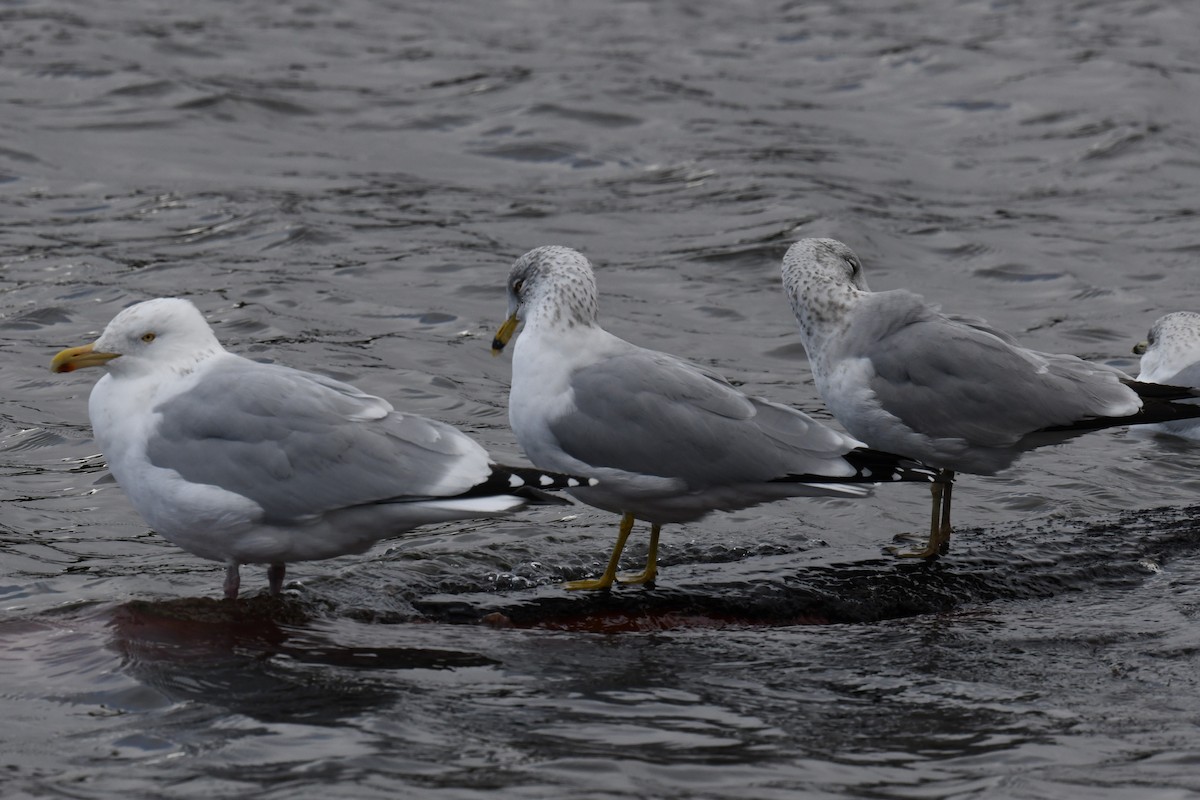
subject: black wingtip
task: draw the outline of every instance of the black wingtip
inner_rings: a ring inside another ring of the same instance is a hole
[[[510,491],[509,494],[522,498],[532,505],[550,505],[567,506],[572,505],[571,501],[564,497],[550,492],[532,487],[527,486],[519,489]]]
[[[1158,423],[1200,418],[1200,405],[1196,402],[1200,397],[1200,388],[1151,383],[1132,380],[1127,380],[1122,383],[1136,392],[1143,401],[1142,407],[1136,414],[1120,417],[1089,417],[1067,425],[1053,426],[1042,429],[1038,433],[1082,433],[1112,427]]]
[[[1121,382],[1135,391],[1142,399],[1181,400],[1187,400],[1200,397],[1200,388],[1145,382],[1134,380],[1128,380]]]
[[[913,482],[932,483],[942,478],[941,470],[926,465],[912,458],[870,448],[858,448],[847,453],[844,457],[856,470],[856,479],[868,482]]]
[[[525,467],[517,467],[493,464],[492,471],[487,480],[475,486],[462,496],[512,495],[523,498],[534,504],[570,505],[570,501],[553,495],[552,492],[594,486],[598,484],[597,479]]]
[[[931,483],[941,480],[946,480],[941,471],[910,458],[868,448],[857,448],[842,456],[856,471],[853,476],[840,476],[797,474],[777,478],[772,482],[792,482],[818,484],[825,483],[872,483],[911,482]]]

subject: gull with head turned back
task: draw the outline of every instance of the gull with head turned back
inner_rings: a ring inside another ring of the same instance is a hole
[[[1067,355],[1038,352],[1020,346],[1011,336],[980,321],[946,316],[920,296],[905,290],[873,292],[868,289],[860,260],[844,243],[830,239],[804,239],[792,245],[783,259],[783,285],[795,314],[818,392],[836,419],[852,434],[869,445],[909,456],[941,470],[941,480],[934,483],[930,536],[924,549],[900,555],[931,558],[945,551],[950,537],[951,482],[956,472],[992,475],[1010,466],[1024,451],[1103,428],[1200,416],[1200,408],[1179,401],[1196,397],[1191,389],[1138,382],[1116,369]]]
[[[527,252],[512,265],[507,282],[509,314],[493,341],[493,353],[501,351],[524,323],[514,348],[509,414],[513,431],[529,459],[538,467],[595,475],[600,485],[568,490],[577,500],[622,516],[617,542],[601,578],[567,583],[571,589],[605,589],[615,581],[645,584],[654,580],[661,525],[695,520],[714,510],[733,510],[792,496],[862,497],[872,484],[899,480],[930,481],[934,472],[909,459],[873,450],[794,409],[743,394],[711,370],[664,353],[628,343],[599,326],[597,289],[591,263],[576,250],[551,245]],[[650,550],[642,573],[617,579],[618,561],[636,519],[651,523]]]
[[[112,473],[144,520],[163,537],[197,556],[226,563],[225,597],[236,598],[240,586],[239,564],[267,563],[271,593],[280,592],[287,562],[322,559],[365,551],[375,542],[424,524],[507,514],[531,503],[563,502],[543,492],[588,484],[590,479],[492,463],[483,447],[447,424],[394,410],[390,403],[331,378],[278,365],[255,362],[225,351],[198,309],[186,299],[164,298],[137,303],[117,314],[94,344],[63,350],[52,361],[52,371],[63,373],[86,367],[104,367],[107,371],[90,393],[89,414],[96,439]]]

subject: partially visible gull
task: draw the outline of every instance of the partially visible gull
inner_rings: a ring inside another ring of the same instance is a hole
[[[1020,347],[1012,337],[978,320],[947,317],[920,296],[905,290],[870,292],[859,259],[844,243],[830,239],[804,239],[792,245],[783,259],[783,284],[797,319],[818,392],[836,419],[852,434],[873,447],[894,451],[941,469],[941,480],[934,483],[930,535],[926,548],[906,556],[933,557],[946,550],[950,536],[951,482],[956,471],[990,475],[1009,467],[1022,452],[1097,429],[1200,416],[1200,408],[1176,402],[1196,395],[1191,390],[1137,382],[1117,369],[1065,355],[1043,353]]]
[[[555,502],[542,492],[587,484],[587,479],[495,464],[480,445],[447,424],[394,410],[388,402],[331,378],[278,365],[258,363],[225,351],[196,307],[186,299],[166,298],[137,303],[117,314],[94,344],[63,350],[51,362],[55,373],[102,365],[107,371],[91,391],[89,413],[96,439],[111,471],[145,521],[163,537],[197,556],[226,563],[225,597],[237,598],[240,564],[266,563],[271,593],[280,592],[287,562],[322,559],[364,551],[377,541],[424,524],[505,514],[531,503]]]
[[[1167,313],[1154,322],[1146,339],[1135,346],[1133,352],[1141,357],[1138,381],[1200,388],[1200,314],[1187,311]],[[1145,426],[1146,430],[1193,439],[1200,439],[1200,421],[1191,419]]]
[[[626,584],[654,581],[661,525],[695,520],[712,511],[738,509],[791,496],[861,497],[869,492],[869,484],[899,480],[930,481],[935,473],[912,460],[872,450],[794,409],[741,393],[713,371],[667,354],[633,345],[604,330],[597,322],[598,304],[593,268],[583,255],[567,247],[547,246],[530,251],[513,263],[507,282],[509,316],[494,338],[493,353],[505,347],[522,321],[525,326],[514,348],[509,414],[514,433],[529,459],[538,467],[596,476],[599,486],[569,490],[581,502],[622,515],[618,540],[600,578],[567,583],[571,589],[604,589],[612,585],[623,548],[637,518],[651,523],[650,550],[642,573],[619,579]]]

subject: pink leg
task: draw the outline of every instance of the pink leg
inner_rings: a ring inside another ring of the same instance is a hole
[[[225,598],[229,600],[236,600],[240,586],[240,579],[239,564],[235,561],[228,564],[224,586]]]
[[[286,568],[286,564],[282,562],[271,563],[268,569],[268,573],[269,587],[271,595],[280,595],[284,580]]]

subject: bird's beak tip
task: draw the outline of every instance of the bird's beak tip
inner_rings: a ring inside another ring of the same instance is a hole
[[[82,368],[103,365],[120,355],[115,353],[96,351],[93,344],[65,349],[56,354],[51,362],[50,368],[53,373],[67,373]]]
[[[512,338],[519,323],[516,314],[511,314],[500,327],[493,338],[491,351],[493,356],[499,355]]]

